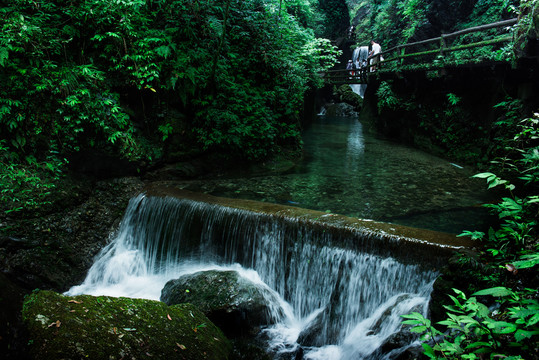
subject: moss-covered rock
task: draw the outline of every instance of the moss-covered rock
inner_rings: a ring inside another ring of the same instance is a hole
[[[231,345],[221,332],[207,317],[191,304],[182,304],[170,307],[162,302],[140,299],[105,297],[97,297],[85,295],[69,297],[50,291],[36,291],[25,300],[23,308],[23,320],[30,333],[30,350],[35,359],[217,359],[228,359],[231,349]]]
[[[275,323],[283,314],[282,310],[278,305],[278,299],[269,289],[261,287],[242,277],[235,271],[216,271],[212,270],[185,275],[177,279],[168,281],[162,291],[161,300],[170,305],[188,302],[197,306],[218,326],[230,337],[256,332],[256,327]],[[278,307],[272,310],[272,305]]]
[[[350,86],[351,85],[341,85],[336,91],[335,96],[337,97],[338,101],[346,103],[352,106],[356,111],[362,108],[363,100],[361,96],[354,92]]]

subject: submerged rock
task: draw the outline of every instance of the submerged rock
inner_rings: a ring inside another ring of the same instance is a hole
[[[349,104],[345,103],[338,103],[334,104],[328,104],[326,110],[326,116],[335,117],[357,117],[358,115],[353,106]]]
[[[141,299],[85,296],[68,297],[51,291],[38,291],[30,295],[25,301],[23,309],[23,320],[30,333],[30,350],[35,359],[139,359],[152,357],[158,359],[227,359],[231,351],[231,345],[218,328],[192,304],[183,304],[169,307],[161,302]]]
[[[170,280],[162,290],[161,301],[171,305],[188,302],[194,304],[206,314],[208,318],[223,330],[227,336],[232,337],[253,333],[257,327],[274,323],[283,315],[283,311],[278,305],[278,300],[275,294],[268,289],[260,286],[242,277],[235,271],[219,271],[212,270],[185,275],[175,280]],[[277,306],[277,309],[273,310],[271,306]]]

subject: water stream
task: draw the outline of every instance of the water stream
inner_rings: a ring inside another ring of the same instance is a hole
[[[142,194],[131,201],[119,230],[114,239],[99,255],[83,283],[70,289],[69,295],[81,294],[138,297],[158,300],[164,283],[185,274],[212,269],[237,271],[251,281],[271,289],[280,301],[275,307],[286,310],[278,323],[263,330],[276,359],[298,350],[298,337],[316,323],[316,331],[310,335],[311,341],[303,345],[304,359],[378,359],[377,350],[386,339],[400,329],[400,315],[414,311],[425,313],[435,274],[434,270],[418,265],[400,262],[390,257],[382,257],[360,249],[345,249],[335,245],[335,234],[313,230],[292,219],[287,223],[279,222],[269,216],[212,204],[168,197],[150,197]]]
[[[360,218],[370,219],[458,234],[465,230],[487,230],[490,219],[486,210],[480,205],[492,199],[481,179],[471,178],[477,171],[471,167],[463,166],[418,150],[374,135],[364,130],[362,125],[356,118],[320,116],[304,133],[305,160],[286,174],[228,179],[213,179],[179,183],[184,189],[232,198],[240,198],[295,206]]]

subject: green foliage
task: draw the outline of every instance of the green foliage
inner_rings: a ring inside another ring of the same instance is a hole
[[[422,25],[426,22],[426,15],[428,11],[428,6],[426,0],[410,0],[403,2],[401,2],[402,12],[406,20],[406,27],[403,31],[403,40],[406,42],[415,35],[416,30]]]
[[[416,101],[415,94],[402,92],[390,81],[382,81],[377,90],[378,112],[389,111],[398,116],[404,116],[419,122],[420,127],[424,130],[424,136],[428,137],[432,143],[443,149],[447,157],[467,162],[476,162],[478,157],[482,155],[489,142],[485,139],[481,142],[477,141],[477,133],[488,135],[483,127],[473,119],[470,109],[472,107],[468,102],[473,100],[451,93],[443,95],[432,94],[428,106],[422,106]]]
[[[35,157],[35,164],[58,164],[83,149],[95,150],[133,161],[151,162],[171,144],[226,154],[231,158],[262,159],[284,147],[300,147],[299,124],[304,93],[308,88],[321,85],[318,73],[334,65],[339,54],[327,39],[317,39],[307,26],[319,24],[320,14],[311,0],[255,0],[246,2],[237,0],[203,1],[179,0],[121,0],[112,2],[95,0],[66,4],[60,1],[8,0],[0,10],[0,129],[3,151],[11,155],[2,161],[7,170],[4,176],[5,186],[15,184],[21,188],[4,192],[13,194],[25,190],[23,182],[16,180],[21,166],[30,169],[23,159]],[[32,177],[37,184],[47,176]]]
[[[0,131],[4,136],[13,138],[11,149],[23,154],[42,154],[54,149],[67,155],[84,147],[109,146],[128,158],[135,159],[143,155],[136,145],[133,128],[128,116],[120,105],[118,93],[112,92],[105,72],[93,58],[87,58],[91,53],[92,31],[98,31],[80,21],[98,13],[97,29],[114,11],[125,11],[134,4],[118,2],[115,8],[106,8],[100,1],[69,7],[60,6],[53,2],[12,1],[6,9],[6,16],[0,24],[3,30],[0,40],[7,52],[0,79],[5,85],[0,90]],[[117,39],[120,35],[108,31],[103,37]]]
[[[499,203],[485,205],[497,214],[501,222],[501,226],[498,230],[490,232],[486,242],[495,249],[490,252],[506,260],[512,254],[519,256],[529,256],[528,252],[537,253],[537,234],[536,230],[537,222],[536,216],[539,206],[539,196],[535,193],[539,179],[539,150],[537,143],[539,132],[537,125],[539,121],[539,114],[535,114],[531,117],[518,121],[514,119],[518,116],[510,110],[504,120],[499,122],[500,126],[506,126],[512,123],[514,131],[506,131],[507,138],[500,141],[500,149],[498,153],[504,156],[493,161],[498,170],[520,183],[521,187],[530,189],[524,193],[508,180],[503,179],[493,173],[488,172],[475,175],[475,177],[486,179],[489,188],[501,186],[512,196],[503,197]],[[517,190],[527,196],[518,196],[514,194]]]
[[[437,323],[448,329],[444,332],[433,326],[430,321],[417,312],[402,316],[406,319],[403,324],[412,325],[411,331],[422,334],[424,352],[430,359],[478,359],[487,356],[491,358],[524,359],[523,356],[534,349],[539,331],[539,303],[533,296],[535,291],[531,289],[516,292],[504,287],[496,287],[478,291],[468,298],[462,291],[454,289],[456,296],[448,295],[454,304],[446,306],[448,318]],[[497,297],[500,305],[497,309],[491,310],[484,304],[478,301],[477,296],[490,296]]]
[[[377,92],[378,104],[377,102],[379,112],[385,109],[395,110],[402,105],[402,101],[396,95],[392,88],[391,83],[384,81],[382,81],[379,86]]]
[[[389,0],[373,6],[373,11],[371,14],[371,28],[369,31],[374,39],[378,39],[384,49],[390,48],[399,44],[404,44],[415,35],[416,30],[426,23],[426,16],[429,6],[426,0],[409,0],[403,1]]]
[[[539,263],[537,232],[537,218],[539,198],[536,194],[538,179],[537,167],[539,163],[537,140],[539,136],[538,129],[539,113],[519,121],[519,103],[509,100],[498,106],[506,109],[506,114],[497,122],[503,132],[496,139],[496,152],[504,156],[492,162],[497,170],[510,177],[512,181],[504,179],[492,172],[483,172],[474,177],[485,179],[489,189],[501,187],[506,195],[498,203],[485,205],[500,217],[499,228],[489,230],[488,235],[478,231],[466,231],[460,236],[469,236],[475,240],[481,240],[487,250],[481,255],[482,266],[491,268],[493,273],[480,279],[494,287],[476,291],[469,299],[462,291],[454,289],[458,296],[450,296],[453,305],[445,306],[447,319],[439,322],[446,330],[434,327],[429,320],[417,313],[406,315],[404,323],[415,326],[411,330],[422,334],[424,354],[433,359],[477,359],[486,357],[493,358],[522,359],[535,350],[539,333],[539,304],[537,298],[536,281],[527,277],[516,278],[521,271],[532,271]],[[478,301],[479,296],[495,297],[489,305]],[[504,278],[500,271],[511,274],[514,278]],[[473,277],[479,280],[479,275],[469,270]]]
[[[9,0],[0,10],[0,82],[0,145],[1,157],[0,194],[3,213],[20,212],[50,205],[50,195],[62,177],[68,157],[83,149],[94,149],[131,160],[151,161],[164,150],[160,148],[170,142],[192,144],[196,140],[206,149],[248,159],[262,159],[281,146],[299,146],[299,115],[303,93],[309,87],[321,84],[317,73],[333,65],[338,54],[327,40],[317,39],[291,15],[303,13],[305,22],[315,21],[316,14],[308,11],[308,2],[289,1],[298,7],[278,17],[277,1],[231,1],[231,17],[225,29],[223,18],[224,2],[196,2],[185,0],[148,2],[140,0],[111,2],[92,0],[66,5],[57,1]],[[177,119],[192,118],[193,136]],[[213,58],[218,58],[216,77],[211,79]],[[221,53],[214,52],[221,38],[225,39]],[[183,116],[168,118],[165,114],[174,113],[178,108]],[[130,107],[140,108],[137,115]]]
[[[30,155],[25,157],[22,161],[13,161],[18,156],[14,153],[10,152],[5,140],[0,140],[0,204],[2,204],[0,211],[6,214],[24,211],[28,212],[47,205],[51,204],[50,198],[51,192],[55,190],[59,181],[63,176],[63,170],[68,161],[64,159],[60,161],[55,154],[50,154],[42,161],[38,161],[35,157]]]
[[[350,24],[349,19],[348,7],[346,1],[347,0],[322,0],[318,2],[320,11],[323,15],[323,19],[322,26],[324,30],[321,36],[332,39],[336,39],[344,36]]]
[[[286,12],[298,20],[303,27],[313,29],[315,34],[318,36],[323,36],[325,29],[323,25],[325,21],[325,16],[320,10],[318,0],[287,0],[282,3],[286,10]]]
[[[206,150],[227,152],[251,160],[263,159],[283,147],[299,148],[299,123],[304,92],[310,87],[322,85],[317,73],[334,65],[338,54],[328,40],[316,39],[310,30],[301,27],[293,16],[283,10],[277,19],[279,8],[270,6],[273,2],[251,2],[239,4],[233,3],[227,21],[231,29],[224,38],[223,49],[216,64],[215,79],[210,79],[205,83],[199,79],[197,97],[191,100],[194,122],[194,134]]]
[[[457,105],[461,100],[461,98],[456,95],[452,93],[448,93],[447,96],[449,103],[453,106]]]
[[[390,0],[365,0],[358,2],[354,16],[361,15],[369,21],[359,21],[357,30],[359,43],[366,44],[369,40],[374,38],[382,45],[382,49],[386,50],[401,44],[409,43],[439,36],[443,33],[450,33],[467,28],[512,18],[518,16],[516,9],[520,2],[516,0],[485,0],[470,2],[439,2],[427,0],[408,0],[404,1]],[[513,43],[504,42],[492,44],[492,41],[514,36],[515,32],[522,34],[531,30],[532,34],[529,38],[535,38],[536,32],[533,26],[528,25],[519,30],[515,27],[492,29],[478,33],[473,33],[446,40],[445,47],[450,48],[464,47],[472,43],[482,43],[479,47],[462,49],[457,51],[445,52],[441,59],[436,59],[436,54],[425,55],[421,60],[406,59],[406,66],[411,66],[418,70],[425,66],[425,62],[436,61],[438,67],[443,66],[459,65],[487,60],[496,61],[509,61],[514,59]],[[406,49],[407,53],[434,51],[438,54],[439,42]],[[389,70],[391,66],[397,66],[396,62],[384,65],[384,70]],[[522,19],[529,24],[532,17],[528,15]],[[522,6],[521,12],[525,11]]]

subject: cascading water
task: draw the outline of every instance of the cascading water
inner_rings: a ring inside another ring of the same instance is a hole
[[[148,196],[141,194],[131,200],[121,225],[113,240],[98,256],[83,283],[69,290],[68,295],[87,294],[159,299],[161,290],[167,281],[185,274],[210,269],[232,269],[262,286],[269,287],[281,299],[278,308],[287,310],[279,323],[264,330],[269,341],[268,346],[278,359],[282,354],[296,351],[301,344],[305,359],[362,359],[391,358],[390,354],[380,355],[378,349],[385,340],[400,329],[400,315],[413,311],[426,312],[428,299],[436,273],[422,266],[401,262],[391,257],[382,256],[371,249],[353,249],[337,246],[339,234],[306,226],[299,219],[289,218],[285,221],[267,214],[190,200],[167,197]]]
[[[362,46],[355,49],[354,50],[352,59],[354,66],[358,69],[366,65],[366,63],[368,56],[368,46]],[[354,92],[363,98],[366,90],[367,84],[352,84],[350,86]]]

